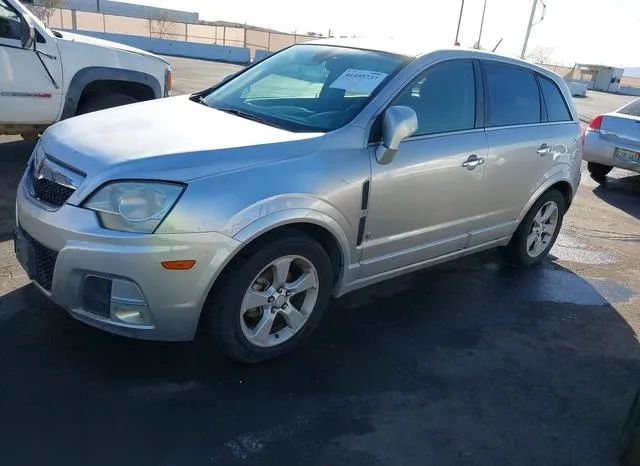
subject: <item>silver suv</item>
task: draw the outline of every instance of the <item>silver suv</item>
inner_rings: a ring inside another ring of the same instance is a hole
[[[35,149],[17,193],[16,256],[39,289],[79,320],[115,333],[139,338],[174,341],[192,339],[198,327],[234,359],[258,362],[288,352],[311,334],[330,298],[416,270],[498,246],[510,262],[526,266],[540,262],[552,247],[580,180],[580,125],[566,83],[554,73],[518,60],[472,50],[438,50],[421,53],[395,45],[330,40],[292,46],[198,94],[131,105],[75,118],[51,126]]]

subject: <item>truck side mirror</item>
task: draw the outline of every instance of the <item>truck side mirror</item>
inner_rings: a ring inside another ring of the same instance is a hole
[[[376,151],[377,162],[383,165],[390,163],[394,159],[401,142],[405,139],[413,134],[418,128],[418,121],[416,113],[412,108],[405,106],[392,106],[386,110],[383,121],[382,136],[383,141]]]
[[[32,47],[35,41],[35,30],[30,18],[23,16],[21,18],[21,45],[23,49],[27,49]]]

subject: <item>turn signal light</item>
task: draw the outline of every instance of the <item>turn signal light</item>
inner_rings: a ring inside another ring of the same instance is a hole
[[[190,270],[196,264],[196,260],[176,260],[172,261],[164,261],[160,263],[165,269],[170,270]]]

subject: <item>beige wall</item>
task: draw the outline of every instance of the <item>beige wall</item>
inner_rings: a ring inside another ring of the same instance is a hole
[[[269,43],[269,51],[277,51],[294,44],[295,35],[276,33],[271,33]]]
[[[50,19],[49,23],[49,27],[56,28],[64,29],[68,29],[72,28],[72,16],[70,10],[56,9],[53,13]]]
[[[640,87],[640,78],[630,77],[622,77],[621,81],[621,85],[625,86],[629,86]]]
[[[94,13],[77,11],[76,13],[77,27],[80,30],[96,31],[103,32],[105,31],[103,15],[98,13]],[[114,31],[108,31],[111,32],[116,32]]]
[[[214,26],[199,25],[193,24],[188,24],[187,29],[188,37],[189,41],[209,43],[216,43],[217,28]]]
[[[111,33],[126,34],[144,36],[149,36],[149,21],[141,18],[133,18],[109,15],[104,15],[105,30]]]

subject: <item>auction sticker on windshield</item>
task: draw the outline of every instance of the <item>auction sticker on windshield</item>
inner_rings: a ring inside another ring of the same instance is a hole
[[[346,69],[330,86],[330,88],[341,89],[349,91],[356,91],[370,94],[389,74],[374,71],[354,69]]]

